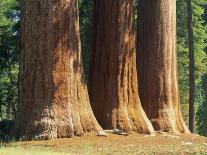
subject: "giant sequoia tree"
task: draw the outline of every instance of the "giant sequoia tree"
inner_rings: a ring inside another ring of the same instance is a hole
[[[91,109],[84,79],[80,48],[79,25],[77,6],[77,0],[64,0],[60,1],[50,0],[35,0],[30,1],[26,0],[21,0],[22,10],[21,45],[20,80],[20,84],[19,88],[21,105],[14,133],[17,136],[27,136],[27,138],[45,138],[70,137],[74,135],[79,135],[87,131],[98,130],[100,128],[93,114]]]
[[[139,21],[138,40],[138,49],[137,60],[138,64],[139,86],[139,91],[142,104],[145,111],[147,115],[151,121],[155,129],[163,131],[179,133],[190,133],[183,121],[181,114],[180,104],[178,92],[178,85],[176,51],[176,0],[140,0],[139,14],[140,16]]]
[[[92,48],[92,58],[89,79],[89,92],[92,106],[95,116],[104,129],[113,128],[118,128],[128,132],[133,131],[148,133],[153,133],[153,128],[142,108],[141,105],[138,94],[135,47],[134,17],[133,10],[133,0],[95,0],[94,5],[93,31]]]

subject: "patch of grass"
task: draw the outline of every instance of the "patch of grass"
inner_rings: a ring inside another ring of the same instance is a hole
[[[59,152],[55,152],[50,150],[41,148],[42,149],[36,149],[38,148],[34,149],[35,148],[27,149],[19,147],[1,147],[0,150],[0,155],[72,155],[69,153]]]

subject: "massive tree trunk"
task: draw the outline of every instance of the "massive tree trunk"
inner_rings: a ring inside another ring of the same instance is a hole
[[[79,25],[77,6],[77,0],[63,0],[59,1],[53,0],[22,0],[22,16],[21,39],[20,85],[19,86],[21,107],[18,116],[14,133],[17,136],[25,136],[29,139],[34,138],[41,138],[46,139],[50,138],[69,137],[76,135],[80,135],[85,132],[99,130],[100,128],[94,116],[89,103],[89,99],[86,85],[84,79],[80,48]]]
[[[188,35],[189,53],[189,89],[190,87],[189,96],[189,128],[192,133],[194,132],[195,128],[195,97],[196,93],[195,82],[195,60],[194,47],[193,30],[193,20],[192,16],[193,16],[192,6],[192,2],[191,0],[187,0],[187,4],[188,20]]]
[[[95,116],[102,127],[106,129],[114,128],[118,128],[128,132],[135,131],[143,133],[153,133],[153,128],[142,108],[141,105],[138,94],[137,77],[136,64],[135,41],[134,23],[133,4],[133,0],[95,0],[94,4],[94,8],[92,50],[92,59],[90,68],[89,83],[89,92],[92,106]]]
[[[181,113],[179,96],[178,91],[177,63],[176,46],[176,0],[140,0],[139,5],[139,15],[138,46],[137,62],[138,66],[139,84],[139,90],[141,102],[146,113],[148,117],[151,121],[156,131],[157,130],[178,133],[190,133],[186,126],[182,118]]]

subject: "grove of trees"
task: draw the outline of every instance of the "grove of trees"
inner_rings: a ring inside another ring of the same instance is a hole
[[[25,136],[29,139],[35,138],[40,139],[45,139],[78,136],[86,132],[117,128],[127,132],[152,133],[156,131],[163,131],[177,133],[190,133],[187,127],[190,123],[191,131],[207,136],[207,2],[203,0],[155,0],[78,0],[47,1],[38,0],[34,1],[22,0],[5,0],[0,2],[0,119],[15,119],[15,127],[12,134],[18,137]]]

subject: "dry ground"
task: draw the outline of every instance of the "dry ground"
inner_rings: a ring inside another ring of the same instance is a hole
[[[47,150],[61,152],[65,152],[69,154],[86,154],[103,155],[101,154],[114,155],[118,154],[122,155],[137,154],[143,155],[141,154],[164,154],[168,155],[173,154],[180,154],[178,155],[187,154],[185,155],[194,154],[207,154],[207,138],[202,137],[197,135],[176,135],[170,134],[156,133],[156,136],[149,136],[137,134],[131,134],[128,136],[124,136],[109,134],[109,137],[99,137],[94,134],[90,135],[86,135],[82,137],[76,137],[68,139],[62,139],[43,141],[18,142],[14,143],[10,143],[7,147],[20,147],[26,149],[32,148],[38,150]]]

